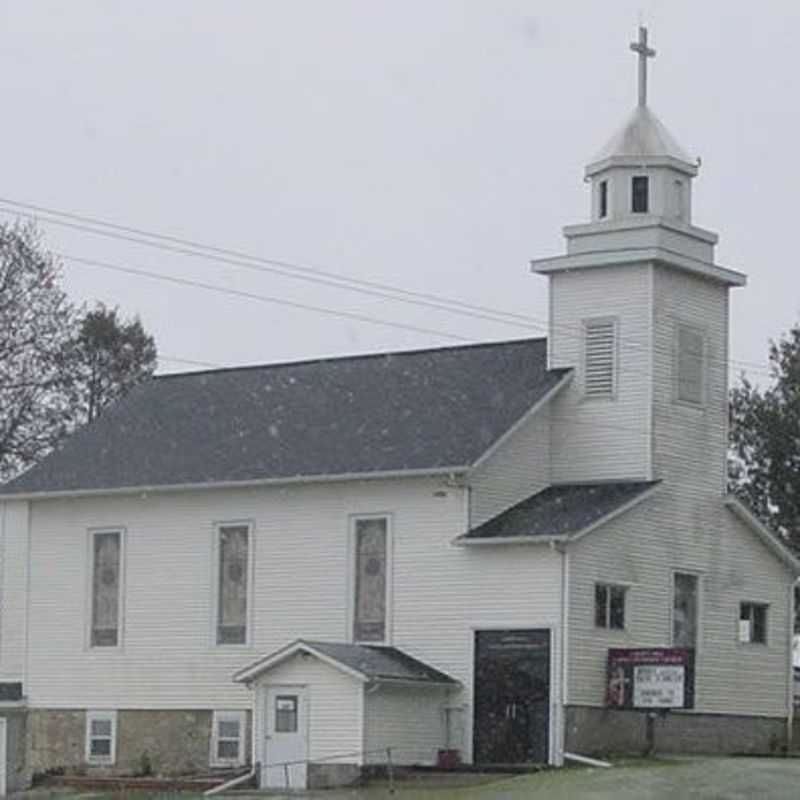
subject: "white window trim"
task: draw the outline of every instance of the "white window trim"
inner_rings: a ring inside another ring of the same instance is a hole
[[[769,646],[770,641],[769,630],[770,608],[770,603],[766,602],[750,600],[740,600],[737,605],[737,616],[736,621],[737,625],[736,636],[736,641],[739,646],[747,648],[752,647],[760,647],[765,648]],[[741,606],[746,605],[761,607],[765,608],[765,641],[761,642],[754,641],[752,638],[748,641],[742,641],[740,636],[739,625],[741,618]]]
[[[701,409],[706,406],[708,393],[708,333],[706,328],[681,319],[676,319],[674,329],[673,358],[673,401],[677,404],[688,408]],[[699,336],[702,340],[701,387],[701,397],[699,402],[686,399],[680,397],[680,329],[685,329]]]
[[[252,648],[252,636],[254,585],[255,525],[253,519],[235,519],[214,522],[212,534],[211,579],[211,630],[210,635],[212,648],[224,650],[233,649],[247,649]],[[219,543],[222,528],[246,526],[248,530],[247,603],[245,643],[217,643],[217,633],[219,609],[219,566],[220,550]]]
[[[674,632],[674,610],[676,581],[675,576],[679,574],[693,576],[697,579],[697,613],[696,638],[694,650],[695,654],[695,670],[699,669],[697,665],[701,648],[703,629],[703,604],[704,600],[703,591],[704,573],[693,569],[673,568],[670,575],[669,620],[668,640],[671,646],[676,647],[673,640]]]
[[[624,583],[596,580],[593,585],[596,592],[597,587],[601,586],[609,590],[613,588],[621,589],[623,593],[623,626],[620,628],[610,626],[610,610],[611,606],[610,597],[610,593],[606,596],[605,619],[606,624],[602,626],[596,625],[596,593],[594,599],[595,605],[593,609],[595,620],[594,629],[614,633],[623,633],[627,631],[628,627],[628,601],[630,585]]]
[[[394,539],[393,530],[394,524],[393,515],[387,511],[376,513],[354,514],[349,516],[347,541],[348,547],[347,616],[347,629],[345,641],[356,643],[363,643],[355,638],[355,616],[356,562],[356,524],[359,520],[380,519],[386,519],[386,606],[385,635],[383,641],[371,640],[362,644],[381,646],[390,646],[393,638],[393,559]]]
[[[88,710],[86,713],[85,760],[88,765],[99,765],[110,766],[116,764],[117,726],[117,710]],[[111,743],[109,756],[102,756],[92,755],[91,750],[91,742],[93,738],[107,738],[105,737],[92,737],[91,732],[91,724],[93,720],[110,721],[111,725]]]
[[[246,711],[213,710],[209,766],[216,767],[243,766],[246,762]],[[218,753],[218,745],[221,740],[233,740],[228,737],[219,737],[219,722],[235,722],[239,724],[238,751],[237,759],[219,758]]]
[[[581,362],[580,366],[581,372],[581,402],[608,402],[615,401],[618,395],[619,377],[620,326],[618,316],[600,316],[581,319]],[[587,342],[587,328],[593,324],[605,324],[610,322],[613,326],[613,334],[614,340],[612,356],[612,389],[610,395],[591,395],[586,392]]]
[[[87,578],[86,583],[85,622],[84,626],[85,636],[84,648],[94,653],[122,651],[124,642],[126,554],[126,529],[120,525],[115,527],[91,528],[87,530],[86,561],[87,567],[86,572]],[[116,645],[92,645],[93,601],[94,559],[94,542],[96,535],[118,533],[120,537],[119,591],[118,604],[118,629]]]

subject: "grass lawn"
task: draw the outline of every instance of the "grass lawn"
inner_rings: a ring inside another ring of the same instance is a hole
[[[609,768],[570,768],[505,779],[483,778],[481,783],[469,785],[435,785],[427,780],[398,782],[393,796],[385,784],[354,790],[318,792],[303,796],[329,800],[449,800],[521,800],[529,798],[545,800],[694,800],[798,800],[800,796],[800,759],[718,758],[694,758],[677,760],[632,761]],[[122,800],[138,800],[144,797],[173,798],[177,800],[191,800],[201,796],[190,794],[110,794],[83,792],[69,794],[69,800]],[[42,792],[31,792],[27,797],[45,800],[48,795]],[[241,800],[265,795],[234,793]],[[298,796],[274,794],[273,798]]]

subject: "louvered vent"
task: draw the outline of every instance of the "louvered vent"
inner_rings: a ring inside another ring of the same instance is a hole
[[[584,360],[584,389],[586,397],[613,397],[615,389],[616,324],[614,320],[599,320],[585,322]]]

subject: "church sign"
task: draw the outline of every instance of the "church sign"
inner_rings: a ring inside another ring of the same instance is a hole
[[[627,709],[649,709],[694,708],[694,650],[686,648],[613,648],[608,650],[608,662],[606,702],[609,707]]]

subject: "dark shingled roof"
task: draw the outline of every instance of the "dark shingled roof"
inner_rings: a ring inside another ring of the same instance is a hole
[[[559,381],[568,370],[546,370],[546,340],[530,339],[496,343],[160,376],[138,386],[94,422],[72,435],[62,448],[23,475],[0,488],[0,494],[132,488],[463,467],[471,464]]]
[[[569,536],[578,533],[641,495],[659,481],[629,481],[604,483],[555,485],[544,489],[459,537],[459,541],[466,542],[476,539],[487,539],[511,537]]]
[[[394,647],[377,646],[300,640],[300,642],[351,669],[360,673],[370,680],[390,680],[445,684],[458,684],[455,679]]]

